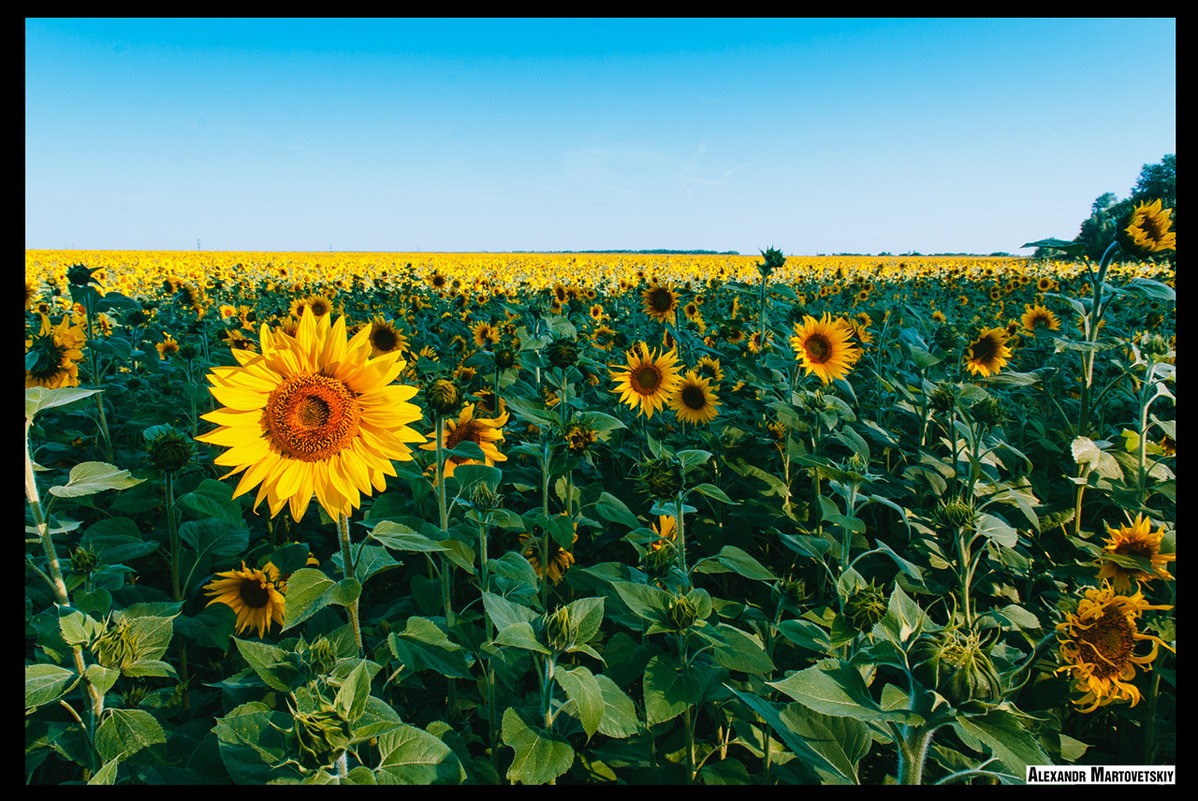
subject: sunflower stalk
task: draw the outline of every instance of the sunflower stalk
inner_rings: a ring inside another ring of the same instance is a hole
[[[444,415],[437,413],[436,418],[436,491],[438,505],[439,525],[444,537],[448,535],[448,513],[446,501],[444,435],[445,422]],[[442,554],[440,561],[441,598],[447,633],[451,631],[454,624],[450,583],[452,577],[450,560]],[[451,713],[456,707],[456,683],[454,677],[447,677],[448,697],[448,707]]]
[[[351,545],[348,517],[344,514],[339,514],[337,522],[341,550],[343,571],[345,578],[353,578],[355,574]],[[365,654],[359,618],[359,599],[355,598],[347,607],[348,614],[359,656]]]
[[[88,285],[88,291],[84,295],[85,322],[88,342],[88,351],[91,373],[91,381],[99,389],[101,382],[99,372],[98,359],[95,349],[92,345],[94,335],[93,326],[94,313],[93,308],[93,302],[94,293]],[[98,413],[99,432],[104,443],[107,460],[111,462],[114,458],[113,446],[105,412],[102,393],[97,393],[96,398]]]

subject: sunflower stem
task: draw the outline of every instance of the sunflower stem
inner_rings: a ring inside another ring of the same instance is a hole
[[[439,524],[444,535],[448,536],[448,514],[446,501],[445,482],[444,416],[438,412],[436,419],[436,475]],[[450,584],[452,566],[446,556],[442,555],[440,572],[442,604],[447,635],[451,631],[454,624]],[[447,676],[448,706],[451,716],[456,707],[456,683],[454,678]]]
[[[352,578],[355,572],[352,557],[348,517],[344,514],[338,514],[338,532],[340,541],[343,564],[343,573],[346,579]],[[364,655],[364,649],[359,617],[359,599],[355,598],[347,607],[349,618],[360,657]]]

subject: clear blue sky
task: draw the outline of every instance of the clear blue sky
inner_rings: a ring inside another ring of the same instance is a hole
[[[687,248],[756,253],[773,245],[788,253],[1010,251],[1043,236],[1073,237],[1097,195],[1109,191],[1126,198],[1144,165],[1176,151],[1176,21],[1170,19],[935,19],[253,20],[25,20],[26,248],[195,250],[252,250],[475,251]]]

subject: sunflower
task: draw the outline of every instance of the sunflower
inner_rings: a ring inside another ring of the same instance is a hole
[[[206,606],[223,602],[236,613],[236,634],[257,628],[259,637],[263,637],[272,623],[283,624],[285,585],[280,581],[277,569],[268,562],[262,569],[247,569],[243,560],[240,568],[215,574],[218,578],[205,586],[204,592],[213,597]]]
[[[982,330],[977,338],[967,348],[965,359],[968,370],[974,375],[981,374],[984,378],[996,373],[1007,364],[1013,353],[1008,345],[1008,337],[1005,327],[994,327]]]
[[[1021,319],[1022,328],[1032,334],[1037,328],[1044,328],[1051,331],[1059,331],[1061,327],[1059,320],[1053,312],[1042,305],[1036,305],[1026,304],[1024,314]]]
[[[26,388],[37,386],[52,389],[79,386],[78,363],[84,356],[82,349],[87,340],[82,325],[72,325],[68,316],[64,316],[57,326],[51,325],[48,315],[41,315],[41,326],[39,334],[28,343],[27,352],[37,354],[31,357],[27,354]]]
[[[672,546],[676,538],[677,532],[676,520],[674,516],[659,515],[658,522],[652,524],[651,528],[657,536],[657,539],[650,543],[651,550],[656,552],[668,546]]]
[[[550,538],[549,549],[552,555],[548,558],[548,576],[554,584],[560,581],[565,571],[569,569],[575,562],[573,554],[560,546]],[[543,573],[540,556],[539,542],[531,541],[530,533],[524,532],[519,535],[519,542],[523,547],[522,554],[529,562],[538,577],[542,577]],[[573,542],[577,542],[578,535],[576,529],[573,536]]]
[[[1113,587],[1104,582],[1103,587],[1087,589],[1074,612],[1068,613],[1065,621],[1057,626],[1060,658],[1064,663],[1056,672],[1070,671],[1078,689],[1085,694],[1074,702],[1084,714],[1115,701],[1129,700],[1134,707],[1140,699],[1140,692],[1132,682],[1136,675],[1135,665],[1148,667],[1157,655],[1159,646],[1176,651],[1157,636],[1139,633],[1136,619],[1142,611],[1153,609],[1168,609],[1172,607],[1149,605],[1139,591],[1131,596],[1118,595]],[[1151,653],[1135,656],[1135,648],[1138,641],[1151,641]]]
[[[1142,258],[1158,253],[1176,249],[1176,235],[1172,230],[1171,209],[1163,209],[1161,200],[1157,199],[1150,203],[1139,203],[1125,219],[1125,225],[1118,230],[1117,239],[1121,248],[1132,258]]]
[[[1118,528],[1107,527],[1109,536],[1106,540],[1100,557],[1107,554],[1140,557],[1151,562],[1152,572],[1124,567],[1109,559],[1103,559],[1098,579],[1110,579],[1116,590],[1130,591],[1132,580],[1146,584],[1158,578],[1168,581],[1174,577],[1165,569],[1168,562],[1176,559],[1176,553],[1160,553],[1161,542],[1164,532],[1163,526],[1152,534],[1150,520],[1139,514],[1131,525],[1125,525]]]
[[[597,432],[590,427],[578,425],[572,425],[565,433],[566,446],[569,451],[576,454],[584,454],[594,446],[597,441]]]
[[[397,352],[370,359],[369,329],[364,328],[347,343],[344,316],[332,323],[329,314],[317,320],[310,309],[304,308],[294,337],[262,326],[259,341],[261,355],[243,349],[231,351],[239,365],[214,367],[209,375],[212,395],[225,407],[202,416],[219,427],[195,439],[228,448],[214,463],[233,468],[224,478],[244,471],[233,498],[259,486],[254,508],[266,499],[273,517],[287,504],[298,523],[314,495],[332,519],[360,506],[360,495],[385,489],[385,476],[396,476],[392,462],[412,459],[407,443],[423,441],[421,435],[407,425],[421,418],[421,410],[407,401],[418,391],[412,386],[391,384],[405,367]]]
[[[617,383],[614,392],[620,393],[620,401],[649,418],[667,402],[680,380],[677,364],[678,358],[674,350],[663,352],[659,356],[656,349],[651,351],[645,342],[641,342],[639,356],[634,349],[624,352],[628,363],[611,371],[611,377]]]
[[[476,347],[485,349],[490,345],[497,344],[500,340],[500,333],[490,322],[482,321],[472,327],[472,338]]]
[[[406,351],[409,343],[406,337],[393,321],[376,318],[370,323],[368,337],[371,349],[371,359],[393,352],[398,352],[402,353]]]
[[[815,373],[825,386],[835,379],[842,379],[848,374],[863,352],[851,343],[852,327],[843,320],[832,320],[826,311],[820,320],[806,314],[802,325],[794,324],[795,336],[790,338],[790,343],[807,374]]]
[[[669,398],[668,405],[681,421],[693,423],[709,423],[719,414],[717,407],[721,404],[716,394],[710,387],[711,379],[699,377],[694,371],[688,371]]]
[[[678,304],[678,297],[668,285],[653,283],[642,292],[642,297],[645,314],[661,323],[672,319]]]
[[[491,465],[498,461],[506,461],[507,457],[498,451],[497,444],[505,440],[501,429],[509,420],[509,414],[505,411],[495,418],[478,418],[474,416],[475,404],[471,403],[463,407],[457,420],[446,420],[444,448],[449,450],[466,441],[472,441],[479,445],[484,454],[484,464]],[[445,462],[445,478],[452,476],[456,466],[466,464],[481,464],[478,460],[449,456]],[[436,450],[436,431],[428,436],[429,441],[420,447],[425,450]]]

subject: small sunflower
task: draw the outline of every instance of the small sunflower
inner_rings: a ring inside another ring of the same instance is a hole
[[[1067,614],[1066,620],[1057,626],[1060,658],[1064,664],[1055,672],[1071,672],[1077,689],[1083,692],[1082,697],[1073,701],[1084,714],[1115,701],[1128,700],[1134,707],[1142,697],[1134,683],[1137,665],[1147,669],[1157,656],[1159,645],[1173,652],[1172,647],[1156,636],[1139,633],[1136,619],[1145,610],[1168,609],[1172,607],[1149,605],[1140,592],[1130,596],[1118,595],[1113,587],[1105,582],[1101,588],[1087,588],[1075,611]],[[1151,641],[1151,653],[1139,656],[1134,653],[1139,641]]]
[[[164,334],[164,338],[162,342],[156,344],[155,346],[159,354],[160,360],[166,360],[179,352],[179,343],[170,334]]]
[[[1166,570],[1167,563],[1176,559],[1176,553],[1160,553],[1161,542],[1165,531],[1163,527],[1152,533],[1150,520],[1138,514],[1136,518],[1130,525],[1107,529],[1108,535],[1101,556],[1107,554],[1141,557],[1150,561],[1153,568],[1152,572],[1122,567],[1112,560],[1102,558],[1102,566],[1098,576],[1098,580],[1109,579],[1117,591],[1130,591],[1132,581],[1146,584],[1156,579],[1170,580],[1174,577]]]
[[[794,323],[795,336],[790,338],[790,343],[807,374],[815,373],[826,386],[833,380],[845,378],[863,352],[851,343],[852,327],[843,320],[832,320],[826,311],[820,320],[805,314],[803,324]]]
[[[205,586],[204,592],[213,597],[206,606],[218,603],[227,604],[236,614],[236,634],[257,628],[259,637],[263,637],[272,623],[283,624],[285,585],[280,581],[277,570],[269,562],[262,569],[246,568],[243,560],[240,568],[215,574],[218,578]]]
[[[472,338],[476,347],[485,349],[492,345],[497,344],[500,340],[500,333],[491,323],[484,321],[475,324],[472,328]]]
[[[405,352],[409,345],[407,338],[393,321],[377,318],[371,322],[368,335],[371,348],[371,359],[393,352]]]
[[[505,411],[495,418],[478,418],[474,416],[475,404],[471,403],[464,406],[456,420],[445,420],[445,440],[443,446],[447,451],[466,441],[472,441],[479,445],[483,452],[485,464],[492,465],[498,461],[506,461],[507,457],[498,451],[497,443],[505,441],[501,428],[508,422],[509,414]],[[474,460],[451,456],[445,460],[445,478],[452,476],[456,466],[464,464],[479,464],[478,460]],[[436,431],[428,436],[429,441],[420,447],[425,450],[436,450]]]
[[[982,330],[977,338],[967,348],[965,359],[967,369],[974,375],[981,374],[984,378],[996,373],[1008,364],[1013,352],[1007,343],[1009,338],[1005,328],[995,327]]]
[[[1031,334],[1041,327],[1051,331],[1057,331],[1061,329],[1060,321],[1052,311],[1041,305],[1026,304],[1024,313],[1021,319],[1022,328]]]
[[[617,383],[614,392],[619,393],[621,401],[648,418],[665,404],[680,381],[677,354],[672,350],[658,354],[656,349],[651,351],[645,343],[641,341],[639,356],[634,349],[625,352],[627,363],[611,371],[611,377]]]
[[[656,321],[665,322],[672,319],[678,304],[678,297],[668,285],[653,283],[642,292],[642,300],[645,314]]]
[[[672,546],[676,538],[677,532],[676,520],[674,516],[659,515],[657,522],[651,524],[651,528],[657,536],[657,539],[650,543],[651,550],[656,552],[668,546]]]
[[[669,398],[668,405],[681,421],[698,424],[710,423],[718,414],[718,407],[721,403],[716,394],[710,387],[711,379],[699,377],[694,371],[688,371]]]
[[[1163,208],[1161,199],[1157,199],[1150,203],[1139,203],[1129,214],[1117,234],[1117,239],[1121,248],[1132,258],[1143,258],[1158,253],[1176,249],[1176,233],[1171,230],[1172,222],[1171,218],[1172,210]]]
[[[592,448],[597,441],[597,432],[593,429],[585,426],[577,425],[573,425],[565,432],[565,439],[568,451],[577,454],[584,454]]]
[[[295,521],[301,519],[314,495],[332,519],[360,506],[360,495],[385,489],[385,477],[397,475],[391,462],[412,459],[408,444],[424,438],[407,424],[421,419],[421,409],[408,402],[417,390],[414,386],[391,384],[406,366],[396,352],[370,359],[369,329],[364,328],[347,343],[344,316],[332,323],[329,314],[317,320],[310,308],[304,308],[294,337],[262,325],[259,338],[260,354],[238,349],[231,351],[239,365],[214,367],[209,374],[212,394],[224,407],[202,417],[219,427],[195,439],[228,448],[214,463],[233,468],[224,478],[243,472],[233,498],[260,486],[254,506],[267,499],[272,518],[287,504]]]

